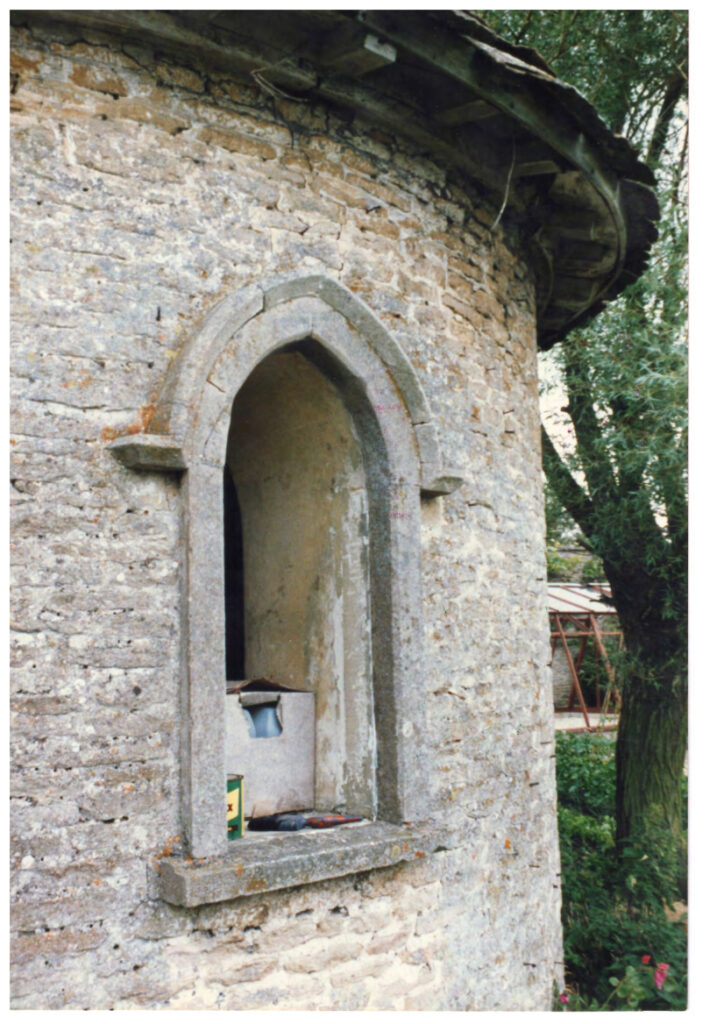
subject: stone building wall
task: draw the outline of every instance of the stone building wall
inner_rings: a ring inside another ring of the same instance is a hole
[[[15,1009],[546,1009],[562,973],[551,700],[545,584],[533,285],[517,240],[490,229],[497,213],[402,140],[329,108],[267,95],[249,84],[158,60],[150,50],[71,31],[32,30],[12,35],[12,660],[12,996]],[[115,462],[105,445],[120,432],[143,429],[166,370],[193,328],[232,290],[262,277],[290,271],[327,274],[350,289],[371,308],[410,358],[437,419],[444,464],[459,467],[466,483],[450,497],[423,500],[423,573],[430,816],[450,831],[449,849],[419,862],[189,911],[158,900],[154,874],[159,858],[179,849],[179,484],[173,476],[134,473]]]

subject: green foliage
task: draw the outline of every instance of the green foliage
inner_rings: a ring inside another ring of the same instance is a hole
[[[609,306],[606,313],[587,330],[573,332],[554,354],[565,380],[578,444],[574,453],[564,460],[569,472],[585,479],[594,510],[585,524],[585,536],[593,551],[619,572],[629,563],[640,565],[645,573],[668,584],[671,601],[663,611],[669,617],[681,616],[685,610],[675,596],[686,576],[686,507],[687,451],[686,234],[673,228],[674,209],[665,209],[654,264],[640,280]]]
[[[547,580],[552,581],[579,583],[589,583],[605,581],[605,573],[601,559],[597,556],[584,553],[564,554],[557,542],[552,542],[546,547],[547,570]]]
[[[588,326],[573,332],[544,359],[557,366],[569,400],[560,422],[575,443],[573,452],[544,448],[547,491],[548,543],[568,543],[575,530],[563,509],[574,494],[586,496],[586,514],[576,516],[587,545],[613,576],[629,577],[637,572],[647,579],[648,589],[640,601],[655,604],[661,617],[670,621],[685,619],[687,423],[687,157],[688,17],[684,10],[558,10],[538,11],[482,11],[490,26],[512,41],[538,49],[558,75],[584,93],[614,130],[624,133],[656,172],[661,213],[660,232],[647,272]],[[552,557],[557,579],[567,570]]]
[[[581,581],[585,583],[602,582],[605,578],[605,572],[601,558],[595,555],[586,559],[581,570]]]
[[[650,1010],[686,1009],[686,991],[676,979],[676,972],[671,970],[672,965],[662,962],[653,962],[650,956],[646,955],[636,963],[621,963],[615,974],[608,977],[610,988],[607,996],[601,1001],[594,996],[588,997],[577,992],[561,996],[557,995],[555,1009],[577,1011]],[[618,976],[623,968],[623,977]]]
[[[625,844],[621,858],[616,853],[614,810],[615,794],[614,742],[607,735],[558,733],[556,751],[563,904],[564,949],[568,986],[568,1003],[556,1002],[556,1010],[684,1009],[686,1005],[686,934],[681,924],[668,920],[665,909],[682,896],[676,846],[664,828],[656,835],[634,836]],[[662,962],[669,966],[661,990],[655,984],[655,967]]]
[[[670,908],[682,894],[679,890],[679,877],[676,838],[662,825],[635,833],[622,844],[619,860],[619,870],[632,905],[648,906],[663,900]]]
[[[548,482],[555,489],[571,480],[585,480],[589,512],[580,524],[587,544],[606,566],[606,577],[613,582],[637,572],[655,598],[659,617],[685,625],[687,560],[687,353],[686,234],[672,224],[678,213],[671,207],[665,209],[654,261],[649,271],[610,306],[604,315],[586,329],[573,332],[549,357],[557,362],[568,393],[568,408],[577,442],[575,450],[567,455],[549,453],[545,464]]]
[[[483,11],[486,21],[509,40],[538,49],[557,74],[585,94],[609,125],[632,141],[655,174],[661,215],[658,237],[646,273],[586,327],[575,331],[547,357],[557,365],[567,400],[561,426],[572,445],[566,448],[543,433],[544,465],[548,488],[556,497],[547,501],[552,568],[563,573],[555,545],[569,542],[557,504],[563,505],[575,520],[588,548],[601,559],[616,601],[628,662],[616,667],[625,700],[619,726],[626,735],[614,769],[611,744],[588,737],[561,740],[559,747],[559,824],[562,867],[565,958],[572,993],[559,1009],[683,1009],[686,1004],[686,934],[666,918],[665,905],[683,894],[675,779],[681,774],[684,749],[668,723],[686,721],[687,566],[687,161],[688,19],[685,11],[657,10]],[[656,965],[668,964],[667,980],[656,986]],[[614,827],[614,805],[620,818]]]
[[[551,487],[545,487],[545,494],[547,577],[549,581],[582,582],[601,582],[606,578],[601,559],[588,553],[571,555],[562,554],[561,547],[580,548],[583,552],[583,540],[580,530]]]
[[[547,576],[548,581],[556,581],[577,582],[578,559],[563,555],[560,552],[558,544],[548,545],[546,552]]]
[[[486,10],[481,12],[487,23],[508,40],[533,47],[541,53],[558,76],[578,88],[596,107],[602,117],[614,131],[624,134],[645,151],[652,133],[652,123],[665,95],[667,87],[679,68],[684,74],[687,66],[688,16],[687,11],[635,10],[553,10],[537,11],[515,10]]]
[[[556,762],[558,797],[560,804],[564,807],[588,816],[601,817],[613,817],[615,810],[615,741],[610,734],[589,734],[559,733],[556,742]]]
[[[609,688],[610,684],[605,664],[591,641],[586,644],[581,664],[578,673],[582,691],[587,705],[595,706],[598,697],[603,701],[605,693]],[[621,654],[618,649],[618,638],[603,636],[603,643],[607,652],[609,663],[620,676],[619,665],[621,658]],[[616,621],[606,623],[606,628],[616,628]],[[615,774],[613,765],[611,770],[613,778]]]
[[[538,49],[556,74],[582,91],[612,128],[628,137],[654,174],[660,209],[659,237],[652,249],[647,271],[589,324],[574,331],[546,357],[544,378],[555,368],[567,397],[558,425],[547,419],[543,437],[543,459],[548,489],[557,496],[546,504],[556,519],[549,532],[552,541],[561,541],[562,520],[555,501],[567,508],[582,533],[586,546],[600,559],[610,583],[632,668],[625,676],[620,730],[631,721],[618,761],[617,836],[629,836],[648,820],[653,805],[676,831],[678,810],[675,786],[660,785],[680,774],[686,743],[669,742],[670,721],[686,722],[687,582],[687,385],[688,17],[686,11],[658,10],[482,11],[488,24],[511,41]],[[671,710],[671,715],[654,715],[656,700]],[[555,573],[566,572],[553,550],[551,562]],[[657,779],[638,768],[649,764]]]
[[[549,548],[563,545],[573,547],[581,545],[581,534],[576,524],[561,502],[553,489],[546,487],[545,497],[546,541]]]

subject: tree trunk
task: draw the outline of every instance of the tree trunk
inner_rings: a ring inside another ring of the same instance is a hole
[[[682,809],[681,783],[687,746],[687,606],[685,541],[667,546],[652,515],[629,515],[626,502],[613,492],[606,476],[611,467],[598,466],[596,501],[592,500],[569,472],[543,428],[543,463],[548,483],[589,540],[597,539],[625,642],[625,652],[617,673],[623,693],[616,748],[616,819],[619,848],[628,840],[648,836],[655,848],[655,835],[663,830],[680,841]],[[578,414],[577,435],[586,451],[586,420],[579,415],[582,404],[570,404],[571,412]],[[654,554],[655,571],[645,563]]]
[[[662,586],[661,580],[633,562],[615,564],[603,559],[619,618],[625,645],[618,674],[621,681],[622,700],[616,744],[616,832],[619,845],[634,837],[642,839],[647,833],[655,848],[655,835],[663,830],[680,842],[682,831],[682,804],[681,787],[688,735],[687,639],[687,597],[682,566],[670,565],[668,586]],[[627,549],[634,550],[633,538],[628,538]],[[670,618],[663,612],[668,602]]]
[[[649,673],[642,667],[629,664],[622,690],[622,701],[616,749],[616,805],[617,839],[620,843],[636,835],[664,828],[677,839],[681,838],[682,812],[681,784],[687,747],[687,693],[685,684],[679,678],[670,686],[653,687]]]
[[[687,745],[687,707],[686,684],[680,678],[659,687],[652,687],[650,673],[640,671],[641,664],[628,668],[622,690],[622,702],[616,747],[616,835],[619,863],[630,891],[631,906],[650,903],[652,896],[671,906],[687,892],[687,843],[682,828],[682,781]]]

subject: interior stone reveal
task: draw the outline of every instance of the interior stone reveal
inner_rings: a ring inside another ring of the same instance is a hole
[[[363,450],[354,419],[330,380],[299,350],[270,354],[250,375],[233,402],[227,457],[241,514],[243,547],[245,665],[243,678],[265,677],[298,690],[313,689],[316,697],[315,806],[376,816],[376,755],[373,690],[369,504]],[[238,640],[227,624],[227,647]]]

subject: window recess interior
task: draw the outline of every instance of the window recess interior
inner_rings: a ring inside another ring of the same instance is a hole
[[[370,593],[370,514],[363,448],[354,419],[332,381],[308,357],[320,348],[309,341],[269,355],[253,370],[233,402],[225,474],[226,648],[227,682],[263,678],[293,689],[313,692],[315,713],[314,746],[308,753],[314,772],[313,803],[295,808],[291,793],[281,810],[343,810],[369,818],[377,816],[372,634],[373,611]],[[276,737],[262,736],[246,748],[263,760]],[[266,802],[254,807],[251,788],[246,787],[246,817],[274,811]],[[244,774],[245,766],[228,760],[227,767]],[[244,716],[238,714],[238,727],[244,729]]]

